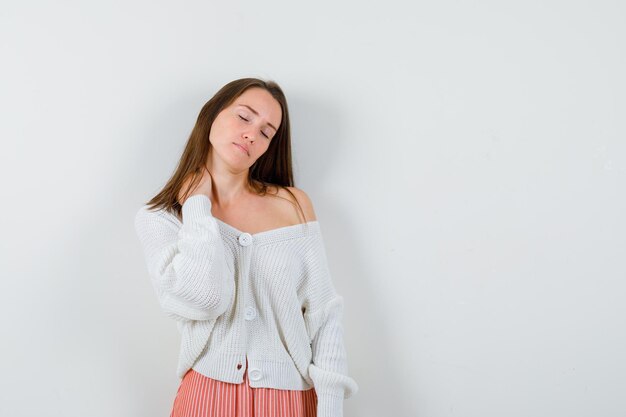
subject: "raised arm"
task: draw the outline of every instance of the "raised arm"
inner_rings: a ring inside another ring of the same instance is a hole
[[[134,220],[136,232],[144,252],[146,264],[161,307],[168,316],[176,320],[208,320],[215,319],[226,311],[234,294],[234,278],[226,263],[224,248],[219,231],[219,227],[211,212],[211,200],[207,195],[197,194],[186,199],[182,207],[182,227],[176,218],[162,211],[150,212],[145,206],[139,209]]]

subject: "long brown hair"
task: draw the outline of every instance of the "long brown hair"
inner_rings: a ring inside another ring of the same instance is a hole
[[[249,170],[247,181],[249,188],[259,195],[266,195],[270,184],[284,189],[291,194],[300,212],[305,217],[302,208],[292,192],[285,186],[294,186],[292,170],[290,123],[287,103],[284,93],[278,84],[272,80],[266,81],[256,78],[242,78],[230,82],[223,86],[202,108],[174,173],[160,192],[146,203],[149,209],[164,209],[175,214],[178,218],[182,219],[182,207],[178,200],[179,193],[184,182],[190,175],[194,176],[184,194],[189,192],[200,180],[208,155],[210,147],[209,134],[213,122],[219,113],[249,88],[256,87],[262,88],[269,92],[280,104],[282,112],[281,122],[266,152],[258,158]]]

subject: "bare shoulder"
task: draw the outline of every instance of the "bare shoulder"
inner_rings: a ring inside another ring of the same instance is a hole
[[[302,190],[296,187],[291,187],[287,186],[286,188],[293,193],[301,207],[304,213],[307,222],[317,220],[312,201],[306,193]],[[290,196],[286,191],[285,194],[289,196],[290,201],[293,201],[293,197]]]

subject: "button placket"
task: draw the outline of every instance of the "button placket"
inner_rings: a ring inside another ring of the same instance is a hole
[[[246,232],[242,232],[238,237],[238,242],[241,246],[245,247],[250,246],[253,242],[253,236]],[[248,306],[245,310],[244,316],[246,320],[251,320],[255,318],[257,314],[256,309],[252,306]],[[249,376],[251,380],[257,380],[261,378],[261,371],[257,368],[250,368],[248,367],[247,371]],[[242,364],[238,364],[237,369],[241,369]]]
[[[249,233],[244,232],[239,235],[238,241],[241,246],[248,246],[252,244],[253,238]],[[257,315],[256,309],[252,306],[247,306],[244,313],[245,320],[253,320]]]

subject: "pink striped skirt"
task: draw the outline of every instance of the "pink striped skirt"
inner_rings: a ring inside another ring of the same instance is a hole
[[[284,390],[269,388],[250,388],[246,365],[243,383],[235,384],[220,381],[207,377],[192,369],[185,374],[177,391],[170,417],[316,417],[317,403],[317,398],[314,387],[306,391],[292,390]]]

